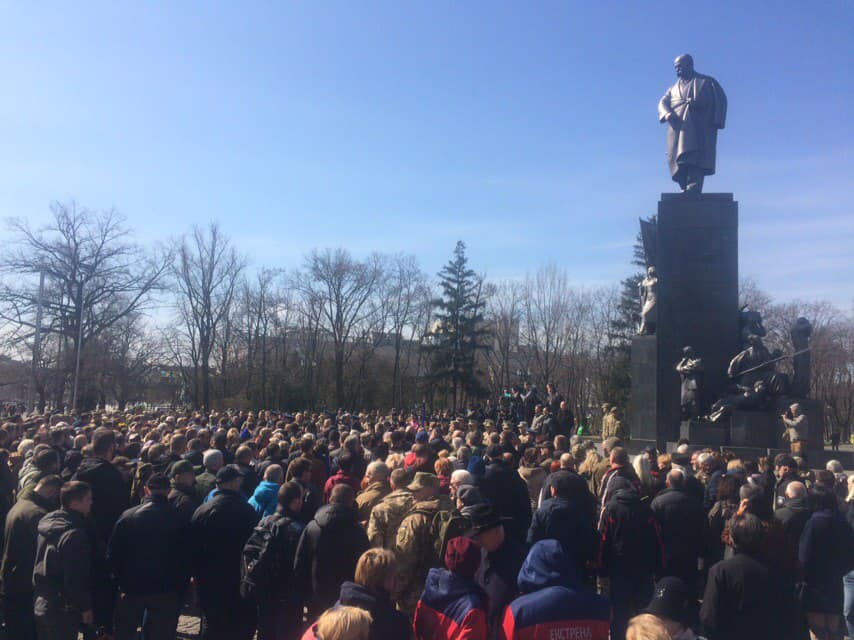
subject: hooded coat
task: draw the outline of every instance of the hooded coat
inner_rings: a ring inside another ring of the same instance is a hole
[[[33,589],[33,569],[36,555],[38,535],[38,525],[44,516],[57,506],[35,492],[28,499],[20,499],[9,511],[5,525],[4,545],[0,575],[3,595],[31,594]]]
[[[597,537],[592,515],[579,502],[558,497],[553,497],[543,501],[541,506],[534,514],[527,538],[527,544],[532,545],[540,540],[551,539],[558,540],[563,546],[567,554],[572,560],[577,571],[582,572],[587,562],[595,559],[597,550]]]
[[[333,503],[320,508],[313,519],[305,528],[298,543],[294,567],[296,583],[312,615],[318,615],[334,604],[338,597],[340,586],[344,581],[353,579],[358,560],[362,553],[369,548],[368,539],[358,520],[358,514],[354,508]]]
[[[257,515],[239,493],[221,488],[215,496],[198,508],[191,519],[190,533],[194,554],[194,574],[198,581],[200,600],[204,609],[227,607],[240,598],[239,588],[242,551],[258,520]]]
[[[86,482],[92,487],[92,517],[94,521],[99,543],[105,546],[112,532],[113,528],[121,515],[130,505],[130,495],[129,488],[121,473],[111,462],[99,457],[85,457],[81,463],[73,479]]]
[[[369,640],[376,640],[394,639],[406,640],[411,637],[411,629],[408,618],[396,610],[389,595],[383,592],[374,593],[362,585],[346,580],[341,586],[340,593],[336,606],[350,606],[359,608],[367,611],[371,614],[372,620]]]
[[[664,552],[657,522],[649,506],[642,502],[636,492],[631,489],[618,489],[603,511],[602,521],[599,563],[601,576],[617,575],[635,578],[644,578],[660,573]]]
[[[44,516],[39,523],[38,528],[39,535],[33,577],[37,613],[60,607],[68,606],[82,613],[92,608],[90,565],[91,552],[88,534],[85,530],[85,517],[76,511],[60,509]]]
[[[280,486],[277,482],[264,480],[258,484],[249,500],[249,504],[261,519],[276,512],[278,505],[278,493]]]
[[[607,598],[597,595],[581,586],[579,579],[562,546],[555,540],[542,540],[532,547],[518,576],[518,586],[522,595],[509,604],[505,611],[499,637],[505,640],[550,640],[554,638],[584,638],[590,640],[607,640],[610,632],[610,607]]]
[[[417,640],[479,640],[487,637],[487,597],[485,592],[473,581],[445,569],[433,568],[428,573],[423,592],[415,610],[414,625]]]

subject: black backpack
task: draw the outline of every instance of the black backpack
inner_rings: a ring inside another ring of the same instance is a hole
[[[278,573],[280,561],[280,552],[278,540],[282,527],[287,527],[290,522],[287,518],[278,514],[273,514],[260,522],[255,528],[246,543],[242,552],[241,567],[240,594],[244,599],[255,600],[272,585]]]

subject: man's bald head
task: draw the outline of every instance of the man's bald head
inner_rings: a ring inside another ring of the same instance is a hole
[[[797,481],[793,481],[788,484],[785,493],[786,499],[804,498],[807,494],[806,486],[801,482]]]
[[[569,453],[565,453],[560,456],[559,464],[561,469],[570,470],[574,470],[575,466],[573,456]]]
[[[688,79],[694,74],[694,62],[692,56],[689,54],[682,54],[675,59],[674,66],[678,77]]]

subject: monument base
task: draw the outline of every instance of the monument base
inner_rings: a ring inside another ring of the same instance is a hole
[[[733,410],[730,416],[730,440],[729,444],[734,447],[755,448],[774,448],[778,446],[777,437],[779,418],[775,420],[773,413],[765,411],[753,411]]]
[[[689,421],[683,421],[680,426],[680,438],[686,438],[691,445],[699,444],[706,445],[713,447],[727,446],[729,443],[729,435],[725,426],[717,425],[710,422],[693,419]]]

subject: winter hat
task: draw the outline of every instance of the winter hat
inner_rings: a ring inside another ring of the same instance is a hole
[[[481,561],[481,545],[472,539],[464,537],[457,537],[452,539],[448,542],[444,558],[445,564],[448,570],[472,581],[480,565]]]

